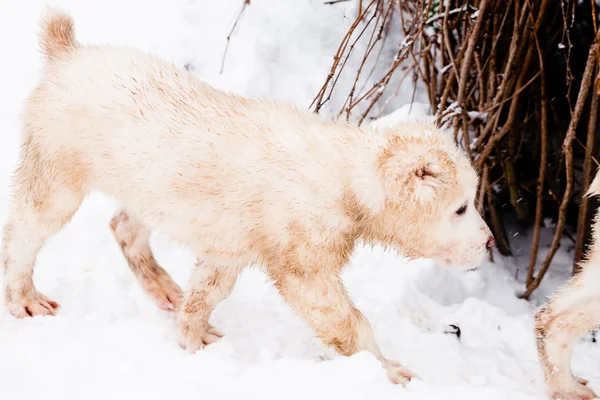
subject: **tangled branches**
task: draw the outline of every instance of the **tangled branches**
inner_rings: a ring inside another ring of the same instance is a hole
[[[504,255],[511,255],[511,239],[505,232],[505,221],[515,219],[523,229],[531,229],[531,248],[523,297],[527,298],[538,287],[565,235],[571,238],[570,228],[578,226],[574,240],[576,262],[580,258],[588,233],[590,213],[582,194],[586,191],[593,171],[592,154],[596,150],[595,131],[598,127],[598,95],[594,92],[592,83],[598,72],[598,49],[600,37],[596,25],[596,9],[594,1],[504,0],[373,0],[359,9],[355,20],[339,47],[328,77],[311,106],[317,113],[327,103],[352,53],[362,44],[363,57],[345,101],[337,116],[362,121],[386,110],[385,105],[399,93],[388,86],[393,78],[400,83],[410,71],[415,85],[420,84],[426,92],[439,124],[452,129],[456,142],[460,144],[482,176],[478,197],[480,207],[495,235],[498,249]],[[376,54],[391,46],[395,52],[394,60],[367,86],[363,71],[366,65],[375,64]],[[541,233],[546,219],[557,221],[553,239],[540,266],[538,260]],[[401,39],[386,43],[390,27],[401,26]]]

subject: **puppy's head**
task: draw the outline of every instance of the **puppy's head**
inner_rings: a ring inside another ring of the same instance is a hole
[[[467,158],[461,153],[451,139],[432,124],[423,122],[400,124],[385,131],[386,143],[383,147],[379,160],[378,167],[385,194],[385,205],[372,221],[369,234],[372,238],[397,247],[400,252],[411,258],[431,258],[440,264],[471,268],[476,267],[485,257],[487,248],[493,246],[493,238],[489,229],[475,207],[475,200],[478,183],[478,177]]]

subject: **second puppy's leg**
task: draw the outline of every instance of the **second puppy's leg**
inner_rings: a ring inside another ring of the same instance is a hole
[[[130,268],[146,292],[154,301],[160,309],[167,311],[177,311],[181,304],[182,292],[180,287],[174,282],[170,276],[156,261],[149,244],[150,232],[144,224],[125,210],[121,210],[111,221],[110,226],[117,241],[121,247]]]

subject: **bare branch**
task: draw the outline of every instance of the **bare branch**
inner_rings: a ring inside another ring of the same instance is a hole
[[[243,5],[233,24],[231,29],[226,38],[227,41],[222,58],[220,70],[219,74],[222,74],[224,70],[224,67],[228,50],[230,44],[231,38],[245,11],[247,6],[250,5],[250,0],[244,0]]]

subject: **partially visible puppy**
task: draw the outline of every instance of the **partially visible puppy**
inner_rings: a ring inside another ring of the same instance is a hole
[[[36,256],[45,241],[71,219],[88,192],[98,190],[117,198],[123,206],[110,225],[135,276],[162,309],[179,310],[178,325],[182,345],[192,352],[219,339],[223,334],[208,323],[213,309],[231,293],[240,270],[251,264],[261,264],[287,302],[311,325],[321,340],[346,356],[366,349],[382,361],[392,382],[405,383],[415,375],[398,363],[383,357],[367,319],[354,307],[339,277],[358,239],[394,247],[409,257],[431,257],[442,263],[472,268],[482,261],[494,240],[474,205],[478,181],[475,171],[456,145],[433,125],[426,123],[406,123],[381,131],[340,122],[328,122],[311,113],[269,101],[243,98],[220,91],[162,60],[134,49],[106,46],[84,46],[74,41],[73,22],[66,14],[51,12],[45,19],[41,42],[46,61],[43,78],[28,100],[23,125],[22,163],[16,172],[12,211],[4,231],[5,302],[11,313],[18,317],[55,314],[58,304],[36,290],[32,278]],[[180,289],[154,259],[149,244],[149,233],[157,227],[193,251],[198,260],[183,301]]]
[[[574,345],[582,336],[600,323],[600,237],[600,210],[597,210],[593,227],[592,242],[587,252],[585,259],[580,265],[581,271],[556,293],[552,299],[537,312],[535,320],[535,329],[539,356],[549,393],[554,400],[587,400],[597,398],[596,394],[587,386],[587,380],[572,376],[570,365]],[[600,171],[590,185],[587,196],[595,196],[600,194]]]

